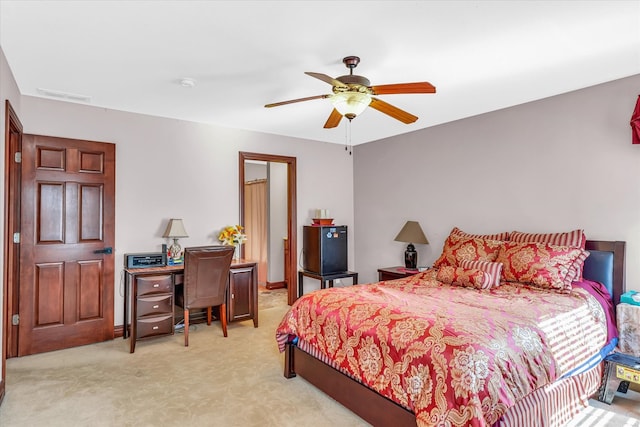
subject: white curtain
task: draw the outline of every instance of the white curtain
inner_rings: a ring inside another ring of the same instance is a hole
[[[247,236],[247,240],[245,244],[245,258],[258,262],[258,285],[266,286],[267,276],[267,212],[267,181],[263,179],[245,183],[245,231]]]

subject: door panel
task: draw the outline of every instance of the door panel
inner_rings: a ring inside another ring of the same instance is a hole
[[[42,183],[39,184],[38,199],[39,204],[38,209],[38,215],[36,221],[38,225],[37,231],[38,231],[37,241],[39,244],[48,243],[64,243],[63,229],[64,221],[63,223],[65,192],[64,186],[60,184]]]
[[[50,263],[46,264],[36,264],[36,268],[34,324],[35,328],[64,324],[63,314],[64,312],[63,302],[64,286],[64,265],[61,263]]]
[[[103,289],[102,276],[103,264],[101,260],[92,260],[78,263],[79,269],[78,291],[79,309],[79,320],[87,320],[100,318],[102,315],[102,299]]]
[[[114,333],[113,315],[114,281],[113,255],[98,252],[106,247],[112,247],[114,242],[115,144],[31,135],[23,135],[23,144],[21,248],[20,297],[20,315],[18,352],[19,356],[65,348],[113,339]]]

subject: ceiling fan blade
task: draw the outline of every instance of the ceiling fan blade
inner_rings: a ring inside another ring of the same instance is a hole
[[[342,82],[331,77],[327,75],[320,73],[308,72],[304,73],[308,75],[323,81],[333,86],[342,87],[349,87],[343,83]]]
[[[317,99],[322,99],[330,97],[331,95],[326,94],[324,95],[319,95],[303,98],[296,99],[285,101],[268,104],[265,105],[266,108],[269,108],[288,104],[300,102]]]
[[[372,98],[369,106],[402,122],[408,124],[415,122],[419,118],[413,115],[390,104],[386,102],[376,98]]]
[[[324,128],[334,128],[338,126],[343,116],[334,108],[324,126]]]
[[[415,83],[405,83],[382,85],[378,85],[370,87],[374,95],[393,94],[427,93],[436,93],[436,88],[428,82],[417,82]]]

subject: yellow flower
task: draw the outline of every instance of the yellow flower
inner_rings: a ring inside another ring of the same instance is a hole
[[[245,228],[240,225],[226,226],[219,234],[219,240],[226,245],[233,245],[240,244],[244,243],[247,239],[246,235],[243,232]]]

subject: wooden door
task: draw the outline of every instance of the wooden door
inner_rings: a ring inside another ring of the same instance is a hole
[[[19,338],[18,349],[19,356],[61,349],[114,339],[114,268],[113,255],[102,251],[114,245],[115,175],[115,144],[24,134],[23,139],[22,164],[22,213],[20,244]]]

